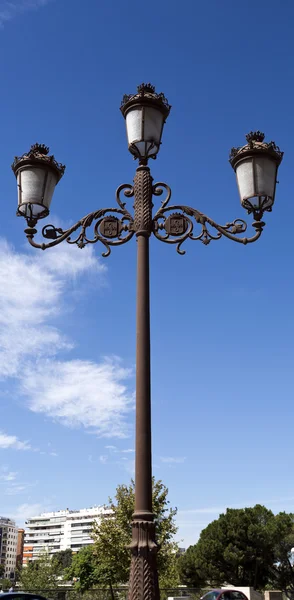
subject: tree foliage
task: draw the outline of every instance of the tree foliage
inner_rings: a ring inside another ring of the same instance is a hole
[[[100,577],[99,568],[99,564],[97,564],[97,558],[94,553],[94,549],[93,545],[83,547],[78,553],[73,555],[71,565],[66,572],[66,580],[75,580],[75,587],[83,592],[91,588],[96,584],[99,584]]]
[[[69,547],[68,549],[55,553],[52,558],[52,565],[53,569],[54,569],[61,574],[62,574],[64,570],[69,568],[71,566],[73,554],[71,549]]]
[[[4,592],[8,591],[11,586],[11,581],[9,579],[5,578],[0,578],[0,589]]]
[[[114,584],[127,583],[129,578],[130,554],[126,547],[130,542],[132,533],[131,528],[132,515],[134,511],[135,497],[135,490],[134,481],[131,481],[130,486],[120,485],[116,489],[115,502],[109,498],[109,504],[112,511],[112,517],[103,519],[94,531],[95,551],[101,567],[101,576]],[[175,523],[175,517],[177,510],[169,507],[168,490],[161,480],[157,481],[153,477],[153,510],[156,526],[157,543],[161,546],[158,556],[158,569],[160,578],[168,578],[169,572],[172,577],[173,564],[176,559],[177,544],[172,540],[177,531]]]
[[[28,591],[30,590],[35,592],[55,588],[57,587],[57,583],[63,578],[72,561],[72,551],[68,548],[67,550],[58,552],[51,558],[49,554],[45,552],[36,560],[29,562],[27,566],[22,569],[20,573],[19,582],[22,589]]]
[[[281,540],[285,540],[292,530],[292,516],[285,513],[280,513],[275,516],[271,511],[260,505],[254,507],[241,509],[229,509],[216,520],[209,524],[201,533],[198,543],[194,546],[189,548],[185,555],[180,559],[180,571],[183,582],[189,584],[206,583],[213,585],[228,584],[238,586],[251,586],[257,589],[262,589],[271,579],[276,571]]]
[[[125,485],[119,485],[116,490],[115,500],[109,499],[109,507],[112,512],[111,517],[105,516],[99,524],[95,526],[93,533],[94,545],[89,550],[81,551],[73,558],[72,566],[68,573],[71,578],[79,578],[78,586],[83,589],[88,589],[94,584],[106,586],[123,584],[128,582],[130,565],[130,552],[126,549],[131,540],[131,522],[134,509],[134,482],[132,481],[129,486]],[[173,538],[177,530],[175,523],[175,516],[177,511],[169,506],[168,495],[168,490],[162,482],[153,480],[153,512],[155,517],[157,536],[157,541],[160,546],[160,551],[158,555],[158,568],[161,585],[174,586],[178,585],[178,572],[176,566],[177,557],[176,555],[178,547]]]
[[[270,582],[269,580],[270,587],[281,590],[292,600],[294,596],[294,557],[292,551],[294,547],[294,515],[291,515],[292,524],[291,529],[287,535],[280,539],[276,547],[276,559],[274,564],[271,568]]]
[[[38,560],[29,562],[27,566],[22,569],[20,576],[20,585],[22,590],[35,592],[55,588],[57,584],[57,579],[59,575],[59,571],[56,567],[48,554],[49,553],[43,553]]]
[[[179,558],[178,565],[179,575],[180,581],[186,585],[190,588],[196,588],[201,589],[206,584],[206,580],[198,564],[196,546],[190,546],[183,555]]]

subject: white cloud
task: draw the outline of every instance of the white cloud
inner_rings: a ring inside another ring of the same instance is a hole
[[[95,256],[93,247],[88,247],[83,250],[65,243],[59,247],[43,252],[18,253],[6,242],[0,239],[0,378],[13,377],[19,382],[19,391],[24,397],[30,410],[37,413],[42,413],[70,427],[83,427],[96,434],[103,436],[123,437],[127,434],[126,416],[133,407],[133,396],[128,392],[127,385],[131,372],[122,366],[118,358],[105,358],[99,363],[88,360],[73,360],[61,361],[56,358],[60,351],[71,350],[73,345],[54,324],[54,319],[68,310],[69,289],[75,293],[76,286],[71,285],[74,280],[81,275],[100,275],[95,280],[102,281],[106,268]],[[2,444],[11,445],[20,449],[28,449],[28,445],[14,439],[10,440],[2,436]]]
[[[173,457],[169,456],[165,457],[161,456],[160,459],[162,463],[169,464],[180,464],[185,462],[186,458],[187,457]]]
[[[49,3],[51,0],[5,0],[1,2],[0,9],[0,27],[3,27],[4,23],[27,11],[37,9],[42,7]]]
[[[56,327],[49,323],[55,317],[64,311],[64,297],[68,283],[82,273],[97,273],[102,276],[106,269],[95,256],[92,247],[86,248],[82,251],[75,246],[64,245],[57,249],[53,248],[46,253],[17,254],[4,240],[0,241],[0,377],[14,376],[19,374],[19,365],[23,364],[23,360],[34,359],[56,355],[60,350],[71,349],[73,345]]]
[[[11,517],[16,521],[18,525],[23,525],[26,520],[34,516],[36,516],[48,510],[50,510],[50,506],[44,504],[38,503],[31,504],[27,503],[24,503],[15,508],[14,511],[10,511]]]
[[[226,511],[226,507],[209,507],[205,508],[199,508],[183,510],[178,510],[178,514],[184,515],[201,514],[214,514],[218,515],[219,514]]]
[[[0,376],[4,377],[19,375],[19,366],[26,360],[54,354],[59,350],[70,347],[64,336],[54,327],[47,324],[49,320],[60,312],[61,296],[63,289],[63,282],[43,267],[41,262],[23,254],[18,254],[4,241],[0,241]]]
[[[128,460],[122,464],[127,473],[129,473],[133,478],[135,474],[135,461],[134,459],[132,460]]]
[[[116,447],[118,446],[110,445],[106,445],[105,448],[106,449],[110,451],[110,453],[116,453],[114,454],[120,453],[124,454],[125,453],[133,453],[135,450],[132,448],[124,449],[120,449]]]
[[[76,245],[72,245],[65,242],[46,251],[40,255],[40,260],[43,268],[59,276],[77,278],[80,274],[84,274],[86,271],[94,273],[99,273],[101,283],[101,275],[107,271],[107,266],[95,256],[94,248],[90,245],[80,250]]]
[[[101,455],[99,456],[99,460],[102,464],[106,464],[108,460],[108,456],[106,455]]]
[[[134,453],[134,448],[120,449],[116,446],[112,445],[106,445],[104,449],[108,450],[108,454],[100,457],[100,462],[104,463],[113,464],[119,465],[121,467],[129,474],[133,477],[135,472],[135,460],[124,455]],[[90,462],[94,462],[92,456],[89,457]]]
[[[31,487],[30,485],[26,484],[17,484],[13,485],[13,483],[11,486],[5,489],[5,495],[10,495],[8,496],[17,495],[26,492],[29,487]]]
[[[6,471],[6,469],[2,469],[3,473],[4,474],[0,475],[0,481],[6,482],[10,482],[15,480],[18,472]]]
[[[0,449],[5,449],[26,450],[30,450],[31,448],[30,444],[26,441],[21,441],[14,435],[9,435],[5,433],[1,432],[0,433]]]
[[[88,361],[76,360],[60,362],[52,360],[43,361],[35,366],[34,371],[30,368],[25,371],[21,384],[21,392],[28,397],[28,406],[33,412],[43,413],[67,426],[74,427],[83,427],[96,434],[108,437],[126,437],[126,416],[133,407],[133,398],[128,393],[125,383],[131,373],[129,369],[123,368],[117,358],[106,359],[100,364]]]

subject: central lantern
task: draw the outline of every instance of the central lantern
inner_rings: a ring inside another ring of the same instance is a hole
[[[125,95],[122,100],[121,111],[126,121],[127,134],[129,151],[133,154],[135,159],[142,161],[146,161],[150,158],[155,159],[160,147],[163,127],[171,108],[163,93],[157,94],[154,87],[150,83],[138,85],[136,94],[129,95]]]

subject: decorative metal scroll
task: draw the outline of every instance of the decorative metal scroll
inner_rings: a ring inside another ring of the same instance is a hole
[[[60,243],[65,240],[70,244],[76,244],[80,249],[89,244],[100,242],[105,246],[106,250],[101,255],[105,257],[109,256],[111,251],[111,246],[116,246],[124,244],[132,238],[135,232],[133,217],[126,208],[126,203],[121,200],[120,195],[122,191],[126,197],[130,197],[134,196],[134,190],[132,185],[128,184],[123,184],[116,190],[116,200],[119,207],[101,209],[93,212],[87,215],[81,219],[71,227],[66,230],[58,228],[51,224],[44,226],[42,230],[43,238],[53,240],[48,243],[38,243],[33,239],[38,230],[31,228],[25,230],[29,243],[33,246],[44,250]],[[72,237],[77,230],[78,234]],[[93,226],[92,233],[89,229]],[[122,216],[120,218],[116,216],[117,214]]]
[[[152,179],[149,173],[137,173],[135,179],[135,187],[129,184],[123,184],[116,190],[116,201],[118,206],[111,208],[103,208],[88,214],[71,227],[65,230],[50,224],[43,227],[42,232],[43,238],[51,241],[47,243],[38,243],[33,239],[38,230],[31,226],[25,230],[30,245],[44,250],[60,243],[65,240],[70,244],[75,244],[80,248],[100,241],[106,249],[101,255],[105,257],[110,255],[111,247],[122,245],[131,239],[135,233],[149,235],[153,233],[158,240],[171,244],[176,244],[177,252],[182,255],[186,253],[181,247],[186,240],[199,240],[205,245],[224,236],[236,242],[244,244],[252,243],[260,237],[265,223],[260,220],[252,222],[256,232],[252,237],[238,237],[247,231],[247,223],[241,219],[237,219],[224,225],[220,225],[196,209],[185,205],[169,205],[171,190],[169,186],[162,182],[158,182],[152,186]],[[147,201],[150,213],[150,224],[145,227],[143,220],[139,219],[141,207],[141,197]],[[152,195],[160,197],[165,189],[167,193],[160,207],[152,219]],[[122,191],[127,198],[135,196],[135,214],[133,215],[126,209],[126,204],[120,198]],[[260,219],[264,213],[260,210]],[[193,231],[198,226],[199,232]]]
[[[156,238],[164,242],[177,245],[177,252],[183,256],[186,252],[180,247],[187,239],[198,240],[207,245],[213,240],[218,240],[223,236],[240,243],[245,244],[251,243],[255,241],[260,237],[265,223],[258,221],[253,222],[253,226],[257,232],[251,237],[237,237],[248,229],[245,221],[241,219],[237,219],[224,225],[220,225],[196,209],[183,205],[168,205],[171,197],[171,190],[169,186],[162,182],[157,182],[153,187],[153,194],[157,196],[162,195],[164,188],[167,192],[166,198],[162,202],[160,207],[153,218],[153,232]],[[200,230],[199,234],[193,232],[195,225],[199,226]],[[211,228],[216,229],[215,233],[211,232]]]

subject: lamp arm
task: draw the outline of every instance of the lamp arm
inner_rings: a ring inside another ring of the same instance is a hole
[[[109,256],[112,246],[122,245],[131,239],[135,233],[133,217],[126,208],[120,197],[120,193],[124,190],[124,195],[131,198],[134,194],[133,186],[129,184],[123,184],[116,190],[116,200],[119,206],[112,208],[103,208],[88,214],[75,223],[75,224],[66,230],[57,227],[51,224],[45,225],[42,229],[42,234],[43,238],[53,240],[46,243],[44,242],[38,243],[33,239],[38,230],[32,227],[28,227],[25,231],[28,240],[31,246],[44,250],[56,246],[65,240],[70,244],[76,244],[80,249],[89,244],[100,242],[105,246],[106,250],[102,254],[103,258]],[[93,231],[91,238],[88,232],[88,228],[94,223]],[[80,229],[79,233],[72,239],[72,234]],[[116,214],[121,215],[119,219],[116,215]]]
[[[257,233],[250,237],[238,237],[247,230],[247,223],[241,219],[236,219],[223,225],[218,224],[212,219],[195,208],[184,205],[177,205],[167,206],[171,197],[171,190],[168,185],[162,182],[159,182],[153,185],[153,195],[161,195],[164,188],[167,192],[167,195],[153,218],[152,227],[155,237],[161,241],[168,243],[177,245],[177,252],[182,255],[186,253],[181,247],[185,240],[189,239],[194,240],[198,240],[207,245],[213,240],[217,240],[224,236],[231,240],[245,245],[256,241],[261,236],[265,223],[258,219],[252,223]],[[200,234],[194,235],[194,229],[195,223],[201,227]],[[217,231],[213,234],[207,225],[208,225]],[[262,212],[258,217],[262,218]]]

